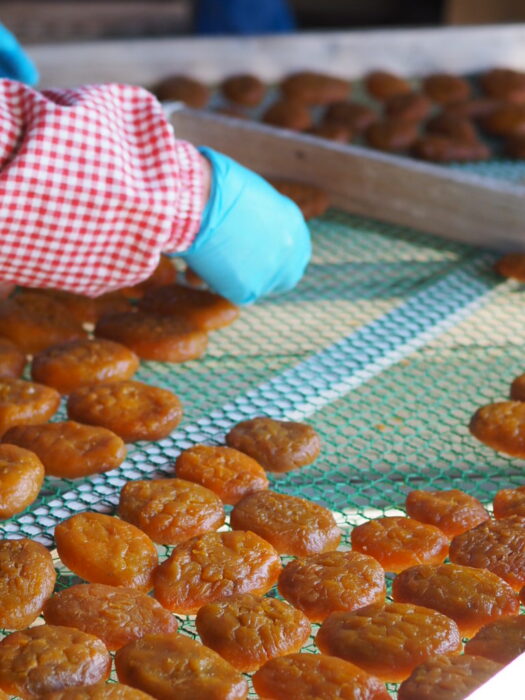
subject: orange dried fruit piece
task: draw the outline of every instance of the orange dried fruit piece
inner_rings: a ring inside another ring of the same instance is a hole
[[[398,691],[398,700],[464,700],[475,690],[487,681],[501,669],[502,665],[478,656],[462,655],[458,656],[437,656],[432,658],[415,668],[409,678],[402,683]]]
[[[179,634],[149,635],[130,643],[118,651],[115,657],[115,666],[119,680],[126,684],[152,694],[159,700],[203,700],[207,699],[242,700],[247,697],[248,684],[241,674],[215,652],[189,637]]]
[[[372,147],[387,152],[397,152],[406,151],[414,144],[418,137],[418,128],[417,123],[395,118],[391,118],[373,123],[366,129],[365,136],[366,143]]]
[[[525,74],[524,72],[506,68],[494,68],[483,74],[480,78],[481,89],[488,95],[504,102],[518,103],[525,102]]]
[[[433,609],[446,615],[455,621],[462,635],[468,637],[472,636],[485,624],[501,617],[518,614],[519,610],[519,602],[516,594],[510,586],[498,576],[486,570],[452,564],[445,564],[437,566],[421,565],[412,567],[403,571],[394,579],[392,593],[395,602],[416,604]]]
[[[120,289],[119,293],[134,299],[138,299],[142,297],[147,290],[153,287],[171,284],[175,282],[177,278],[177,271],[170,257],[161,254],[158,263],[154,271],[148,278],[133,286]]]
[[[336,549],[342,535],[330,510],[311,501],[301,498],[278,493],[268,490],[263,490],[244,497],[232,510],[230,521],[232,528],[242,530],[251,530],[272,544],[279,553],[297,556],[305,556]]]
[[[502,137],[509,137],[521,135],[525,133],[525,105],[522,104],[508,103],[500,103],[494,110],[490,112],[481,119],[481,123],[484,130],[489,134]]]
[[[0,301],[0,334],[5,336],[13,342],[25,353],[34,354],[52,345],[69,340],[86,337],[86,333],[79,322],[70,313],[67,308],[54,299],[46,296],[29,292],[24,292],[13,297]]]
[[[25,366],[26,360],[25,354],[11,341],[6,338],[0,338],[0,379],[19,378],[21,375]]]
[[[449,541],[442,531],[432,525],[425,524],[411,518],[394,516],[379,518],[365,523],[354,528],[351,533],[352,549],[374,557],[383,567],[387,571],[397,573],[411,566],[422,563],[439,564],[447,557]]]
[[[471,91],[471,87],[467,80],[459,76],[443,73],[439,73],[427,76],[423,82],[423,89],[427,96],[435,102],[442,105],[465,100],[470,97]]]
[[[184,321],[201,331],[212,331],[229,325],[237,319],[240,313],[240,308],[223,297],[209,291],[172,284],[150,289],[138,305],[141,310],[156,315],[174,317]]]
[[[426,134],[436,134],[445,136],[463,143],[468,142],[475,143],[479,141],[476,129],[472,121],[467,118],[462,118],[444,111],[439,114],[428,121],[426,125]]]
[[[247,454],[269,471],[276,472],[284,472],[310,464],[318,457],[321,446],[319,435],[311,426],[303,423],[276,420],[268,417],[258,417],[237,423],[226,436],[227,445]]]
[[[7,519],[22,511],[36,499],[40,491],[44,477],[44,467],[38,457],[33,452],[11,444],[0,444],[0,519]]]
[[[432,110],[432,103],[425,95],[417,93],[407,93],[403,94],[398,94],[386,100],[385,105],[385,115],[394,118],[417,122],[424,120]]]
[[[202,445],[197,445],[182,452],[178,457],[175,463],[175,469],[178,477],[200,484],[217,494],[224,503],[234,505],[246,495],[268,488],[268,480],[264,470],[259,463],[247,455],[233,448]]]
[[[75,585],[58,592],[46,602],[43,613],[46,623],[72,627],[94,635],[103,641],[110,651],[117,650],[126,644],[147,634],[176,632],[178,626],[177,619],[153,598],[146,594],[131,588],[118,587],[95,583]]]
[[[477,410],[471,419],[469,427],[471,434],[485,444],[495,450],[516,457],[525,457],[525,402],[517,401],[503,401],[484,406]]]
[[[60,396],[56,390],[43,385],[18,379],[2,379],[0,383],[0,437],[10,428],[19,425],[34,425],[47,422],[56,412],[60,403]]]
[[[517,280],[521,282],[525,282],[525,253],[510,253],[505,255],[497,261],[494,267],[495,271],[502,276]]]
[[[107,293],[92,299],[94,306],[94,315],[90,322],[94,323],[105,314],[121,312],[132,310],[132,305],[120,289],[116,291]]]
[[[510,393],[510,398],[515,401],[525,402],[525,373],[515,378],[511,384]]]
[[[125,296],[118,291],[104,294],[94,298],[59,290],[49,289],[29,289],[30,295],[37,295],[46,297],[66,308],[70,315],[75,318],[77,322],[81,324],[88,323],[95,323],[100,316],[105,313],[131,310],[131,304]]]
[[[23,631],[14,632],[3,639],[0,643],[0,688],[12,695],[16,695],[26,698],[37,698],[49,691],[55,691],[74,686],[94,684],[109,677],[111,665],[111,658],[103,642],[94,636],[70,627],[39,625]]]
[[[24,538],[0,540],[0,628],[14,630],[22,629],[30,625],[41,612],[45,602],[52,594],[56,579],[56,575],[51,555],[45,547],[37,542]]]
[[[371,96],[378,100],[384,101],[396,95],[410,93],[412,89],[408,81],[401,77],[389,72],[383,71],[374,71],[365,76],[365,87]]]
[[[335,657],[322,654],[299,653],[275,658],[268,661],[252,678],[253,684],[258,696],[267,700],[287,700],[298,698],[302,700],[333,700],[337,698],[352,700],[390,700],[390,696],[382,682],[351,663]]]
[[[142,591],[149,591],[152,587],[152,573],[158,562],[157,550],[149,537],[133,525],[115,517],[93,512],[85,512],[74,515],[55,527],[55,539],[59,557],[68,568],[82,578],[90,582],[135,588]]]
[[[40,698],[40,700],[153,700],[153,696],[147,694],[143,692],[120,683],[110,683],[102,682],[94,685],[86,686],[74,687],[60,691],[56,691],[44,694]]]
[[[127,482],[121,491],[118,509],[119,516],[143,530],[155,543],[175,545],[194,537],[219,528],[224,522],[225,516],[223,504],[216,494],[204,487],[182,479],[155,479],[153,480],[136,480]]]
[[[307,183],[291,181],[273,178],[269,178],[268,181],[278,192],[287,197],[297,204],[306,220],[321,216],[326,212],[330,205],[328,193],[323,189]]]
[[[62,394],[68,394],[78,388],[95,384],[129,379],[139,367],[139,360],[136,354],[123,345],[104,339],[82,339],[54,346],[39,353],[34,357],[31,368],[31,375],[34,380],[53,387]]]
[[[68,416],[73,420],[92,425],[98,425],[114,432],[126,442],[133,442],[139,440],[157,440],[168,436],[180,422],[182,415],[182,406],[177,396],[168,390],[139,382],[127,380],[84,387],[74,391],[69,397],[67,405]]]
[[[160,101],[181,101],[190,107],[200,109],[206,106],[210,97],[210,89],[203,83],[190,77],[182,75],[172,75],[166,77],[159,82],[152,90]]]
[[[455,537],[451,542],[449,557],[453,563],[487,569],[506,581],[513,589],[518,591],[525,583],[525,517],[511,516],[498,520],[490,520],[469,531]]]
[[[473,638],[468,641],[465,646],[465,654],[485,657],[499,663],[507,664],[525,652],[525,615],[515,615],[491,622],[482,627]]]
[[[177,317],[167,317],[140,312],[128,312],[104,315],[98,322],[95,329],[96,336],[118,342],[129,348],[142,359],[178,363],[184,362],[201,357],[207,348],[208,338],[206,333],[198,329],[192,324],[184,319]]]
[[[485,97],[475,97],[466,100],[450,103],[444,107],[444,112],[451,116],[464,119],[464,118],[478,120],[496,110],[500,104],[497,100]]]
[[[248,593],[221,601],[210,603],[200,608],[196,618],[196,627],[203,643],[218,653],[238,670],[245,673],[255,671],[267,661],[272,658],[299,651],[310,635],[311,624],[303,613],[284,602],[273,598],[265,598]]]
[[[489,514],[480,502],[472,496],[458,489],[443,491],[435,491],[413,490],[406,497],[406,509],[407,515],[420,522],[436,526],[450,538],[472,528],[490,518]]]
[[[384,571],[377,561],[371,557],[354,551],[332,551],[294,560],[287,564],[279,577],[278,588],[281,595],[293,605],[304,612],[312,622],[322,622],[330,613],[338,611],[352,611],[365,608],[370,610],[384,605],[386,592]]]
[[[35,453],[41,461],[47,475],[63,478],[74,479],[111,470],[119,466],[126,457],[126,449],[122,439],[106,428],[85,425],[72,421],[64,421],[38,425],[23,425],[14,427],[7,431],[2,440]]]
[[[257,76],[246,73],[229,75],[221,84],[221,89],[225,97],[237,104],[247,107],[253,107],[259,105],[263,99],[266,91],[266,86]]]
[[[262,116],[262,121],[273,126],[298,131],[304,131],[312,126],[312,119],[308,107],[302,102],[296,99],[282,98],[272,103],[264,112]]]
[[[442,614],[424,607],[399,603],[393,603],[385,606],[383,610],[371,615],[362,611],[333,613],[323,623],[316,637],[316,642],[321,652],[342,658],[353,663],[367,672],[387,682],[400,682],[409,676],[414,668],[436,654],[455,654],[460,652],[462,644],[458,627],[454,621]]]
[[[348,97],[351,87],[351,83],[346,80],[330,75],[313,71],[299,71],[285,76],[280,85],[282,92],[287,98],[297,100],[309,105],[322,105],[346,99]]]
[[[373,108],[360,102],[343,100],[330,104],[326,110],[323,116],[322,124],[333,124],[344,125],[353,132],[360,133],[378,120],[378,114]]]
[[[493,511],[495,519],[500,519],[515,515],[521,516],[525,517],[525,485],[511,489],[503,489],[497,492],[493,501]]]
[[[487,160],[490,156],[490,150],[483,142],[476,140],[468,140],[435,133],[430,133],[415,140],[412,149],[412,155],[423,160],[440,163],[461,162],[471,162]]]
[[[278,554],[271,545],[253,532],[234,531],[234,532],[207,533],[183,543],[176,547],[169,558],[158,567],[154,574],[155,596],[163,606],[172,611],[182,614],[194,614],[205,604],[227,598],[234,595],[245,593],[263,594],[270,590],[276,582],[282,567]]]

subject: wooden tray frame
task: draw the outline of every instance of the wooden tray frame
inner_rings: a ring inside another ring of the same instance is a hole
[[[468,74],[499,65],[525,69],[525,25],[461,27],[419,30],[375,31],[241,38],[129,40],[29,47],[42,74],[42,87],[116,81],[149,85],[168,73],[181,72],[213,84],[232,72],[253,71],[267,81],[275,81],[288,71],[311,68],[355,79],[373,69],[386,67],[405,75],[420,76],[437,70]],[[354,146],[337,144],[318,138],[219,115],[183,109],[171,109],[171,118],[178,137],[224,151],[244,164],[264,174],[299,179],[327,188],[336,207],[469,243],[505,250],[525,250],[525,184],[514,184]]]
[[[329,142],[325,140],[242,120],[181,108],[172,112],[171,117],[177,136],[198,144],[206,144],[229,155],[249,167],[265,175],[299,180],[320,186],[328,191],[332,204],[346,211],[414,228],[455,240],[501,250],[525,250],[525,185],[485,178],[360,147]]]

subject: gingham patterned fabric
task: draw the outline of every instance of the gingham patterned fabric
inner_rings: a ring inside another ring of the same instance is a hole
[[[202,176],[198,152],[190,143],[176,140],[157,100],[142,88],[120,85],[86,86],[70,90],[51,90],[40,93],[23,84],[0,79],[0,281],[35,287],[52,287],[93,296],[136,283],[150,275],[158,262],[160,252],[186,251],[198,231],[202,209]]]

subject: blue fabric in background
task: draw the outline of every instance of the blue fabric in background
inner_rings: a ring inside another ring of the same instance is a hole
[[[30,85],[34,85],[38,82],[39,76],[36,68],[33,63],[21,48],[13,34],[0,24],[0,77],[13,79]]]
[[[287,0],[198,0],[196,14],[196,33],[210,35],[233,34],[244,35],[288,32],[295,29],[295,22]]]

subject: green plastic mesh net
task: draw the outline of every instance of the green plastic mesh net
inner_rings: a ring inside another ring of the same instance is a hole
[[[48,478],[39,499],[25,512],[0,525],[5,537],[31,537],[52,548],[54,525],[73,514],[87,509],[113,513],[122,484],[131,479],[173,474],[173,461],[180,451],[197,443],[222,444],[226,433],[237,421],[257,415],[311,422],[323,439],[322,455],[311,466],[270,478],[274,490],[311,499],[330,508],[344,531],[344,547],[352,525],[377,516],[402,513],[407,491],[416,488],[462,488],[489,505],[497,489],[522,484],[523,462],[493,452],[471,437],[466,427],[473,411],[482,404],[507,398],[510,381],[524,370],[525,325],[522,316],[525,294],[518,283],[501,279],[492,270],[495,254],[414,231],[333,210],[311,224],[315,251],[308,273],[294,292],[247,308],[235,324],[213,334],[206,357],[179,366],[144,361],[136,378],[172,390],[181,397],[185,410],[184,421],[171,436],[158,442],[131,444],[125,464],[111,472],[76,481]],[[483,174],[510,179],[521,176],[523,166],[483,164]],[[60,589],[79,581],[58,563]],[[195,637],[192,620],[183,620],[182,629]]]

